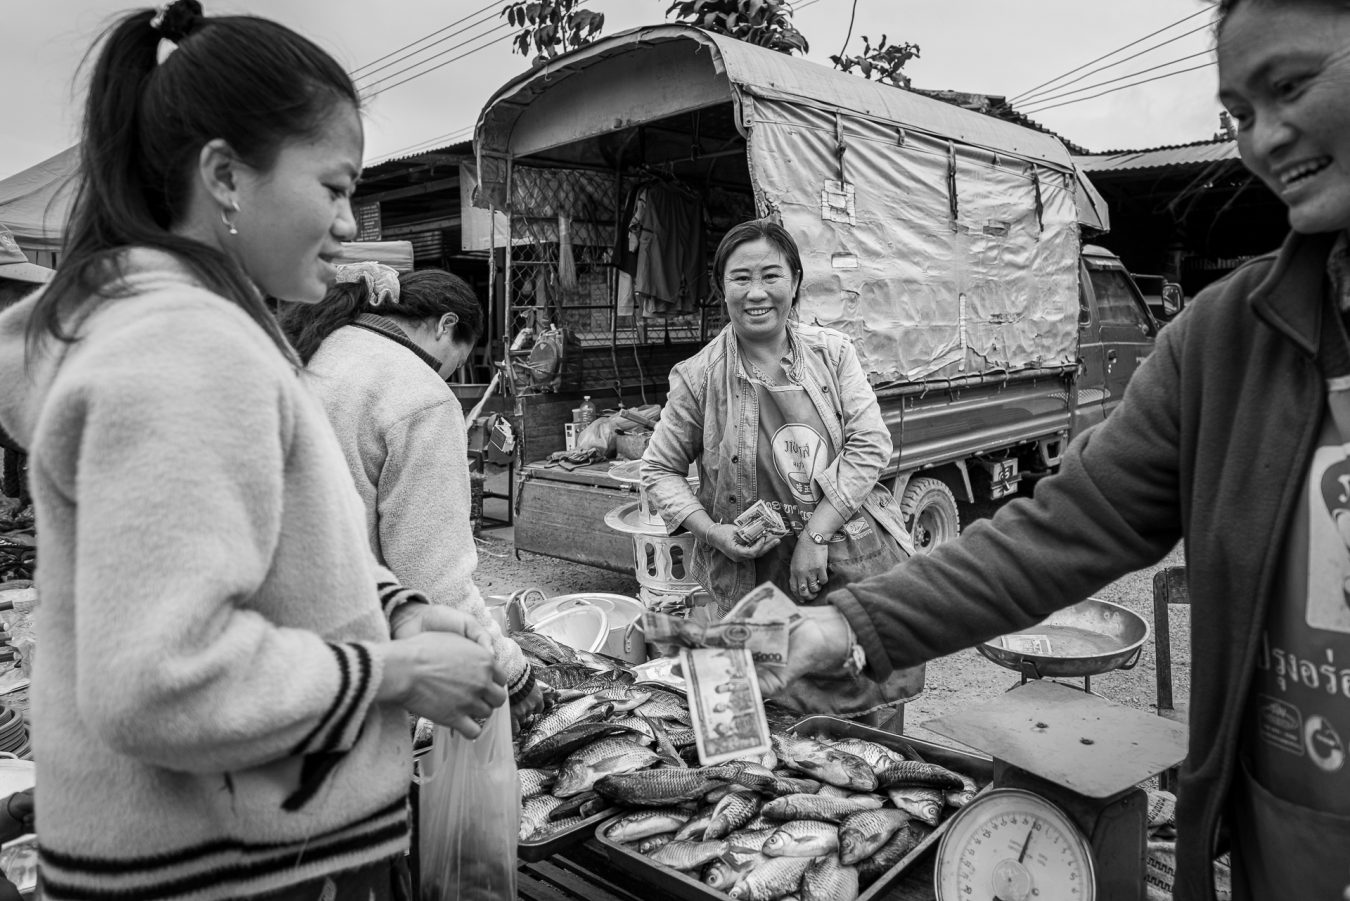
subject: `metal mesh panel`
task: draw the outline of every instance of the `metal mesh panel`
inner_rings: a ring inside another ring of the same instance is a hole
[[[573,332],[582,346],[643,344],[652,341],[700,341],[704,333],[703,316],[699,313],[656,321],[616,314],[617,274],[613,267],[617,212],[625,185],[611,174],[587,170],[545,169],[515,166],[510,175],[510,225],[512,240],[508,265],[509,331],[513,335],[526,326],[538,331],[547,323],[558,323]],[[569,243],[575,282],[569,285],[563,277],[565,249],[559,244],[559,214],[569,217]]]

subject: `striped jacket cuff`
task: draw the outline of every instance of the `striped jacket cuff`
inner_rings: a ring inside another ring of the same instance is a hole
[[[520,674],[508,684],[508,705],[513,706],[517,704],[530,694],[536,683],[532,665],[527,663]]]
[[[374,700],[378,686],[376,667],[370,649],[363,643],[330,643],[327,647],[335,656],[339,671],[338,690],[331,705],[314,728],[291,752],[295,756],[348,750],[355,743],[365,719],[365,714]]]
[[[429,599],[419,592],[391,581],[379,581],[377,585],[381,606],[387,620],[392,623],[393,615],[397,609],[408,603],[430,603]]]

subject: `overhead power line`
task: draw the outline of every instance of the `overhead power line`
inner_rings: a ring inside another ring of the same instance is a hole
[[[1115,49],[1074,69],[1055,77],[1020,94],[1010,99],[1010,102],[1016,102],[1040,90],[1079,72],[1120,52],[1136,45],[1200,15],[1210,12],[1209,8],[1205,8],[1176,21],[1136,40]]]
[[[368,69],[405,51],[470,19],[480,15],[486,11],[495,9],[497,5],[496,0],[493,1],[478,10],[437,30],[431,32],[377,59],[356,68],[351,74],[353,78],[361,77]]]
[[[1021,111],[1025,115],[1039,114],[1048,110],[1096,98],[1122,90],[1166,78],[1210,67],[1216,65],[1216,61],[1212,60],[1203,64],[1153,77],[1129,84],[1123,85],[1094,94],[1079,98],[1071,99],[1030,110]]]
[[[368,98],[372,98],[380,94],[428,74],[465,57],[494,45],[513,38],[515,33],[508,33],[471,49],[431,67],[415,73],[403,79],[392,84],[382,86],[367,95]],[[494,32],[487,32],[483,37]]]
[[[1018,102],[1030,105],[1046,98],[1047,95],[1056,93],[1091,76],[1115,67],[1149,53],[1155,50],[1202,30],[1206,30],[1210,27],[1209,23],[1205,23],[1195,28],[1146,48],[1126,57],[1088,71],[1069,81],[1051,88],[1022,97]],[[1208,49],[1201,52],[1210,52]]]
[[[369,165],[375,165],[395,158],[414,154],[446,144],[454,144],[474,131],[475,125],[469,125],[434,137],[425,139],[399,148],[384,154]]]
[[[1044,95],[1039,99],[1028,102],[1027,107],[1039,106],[1045,103],[1066,98],[1075,94],[1101,87],[1161,69],[1172,65],[1199,57],[1208,55],[1213,51],[1206,49],[1195,53],[1109,79],[1056,94]]]
[[[468,25],[454,30],[440,38],[424,45],[416,50],[393,59],[376,68],[370,69],[360,75],[356,76],[357,80],[365,80],[369,83],[373,76],[382,71],[425,53],[435,47],[489,22],[498,17],[491,13]],[[434,59],[464,44],[462,42],[444,50],[438,51],[407,67],[389,75],[380,76],[376,81],[395,76],[416,66]],[[496,29],[501,29],[511,27],[507,22],[499,22]]]
[[[360,84],[360,88],[364,92],[385,90],[381,86],[421,67],[426,65],[476,41],[500,32],[512,30],[513,27],[506,23],[501,23],[495,26],[468,37],[430,56],[412,63],[409,65]]]

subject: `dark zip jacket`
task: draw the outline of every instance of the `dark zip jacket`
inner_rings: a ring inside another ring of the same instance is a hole
[[[1159,336],[1157,347],[1134,376],[1119,406],[1105,422],[1079,436],[1070,446],[1059,472],[1038,484],[1034,498],[1015,501],[931,554],[828,596],[850,619],[877,677],[1033,624],[1056,610],[1082,599],[1124,574],[1154,564],[1184,538],[1191,600],[1192,678],[1188,759],[1180,769],[1176,901],[1207,901],[1215,896],[1211,863],[1237,765],[1240,732],[1261,632],[1287,532],[1325,408],[1325,387],[1317,357],[1327,260],[1336,235],[1291,236],[1280,252],[1252,261],[1199,295]]]

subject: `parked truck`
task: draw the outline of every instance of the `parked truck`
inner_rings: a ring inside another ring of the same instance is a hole
[[[725,321],[705,273],[712,247],[730,224],[755,216],[777,216],[802,246],[804,269],[799,315],[850,335],[879,400],[896,449],[883,478],[904,510],[921,551],[954,537],[960,528],[957,500],[997,499],[1017,492],[1027,479],[1053,471],[1072,436],[1107,416],[1153,343],[1156,326],[1120,260],[1080,237],[1109,227],[1105,205],[1059,140],[1046,133],[697,29],[667,25],[630,30],[569,53],[507,83],[486,104],[477,123],[478,204],[503,217],[498,305],[510,335],[564,327],[572,348],[547,392],[532,389],[528,370],[515,383],[509,410],[520,439],[515,499],[515,548],[623,571],[633,570],[632,540],[605,527],[603,516],[629,496],[603,465],[570,470],[539,462],[563,446],[563,427],[583,393],[607,404],[661,402],[670,366],[697,351]],[[652,309],[623,270],[625,259],[644,239],[667,266],[705,267],[687,283],[689,305]],[[637,210],[698,207],[697,222],[684,212],[663,223]],[[507,370],[518,372],[529,341],[505,350]]]

